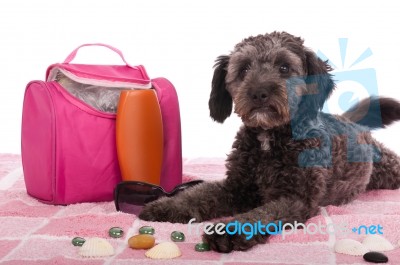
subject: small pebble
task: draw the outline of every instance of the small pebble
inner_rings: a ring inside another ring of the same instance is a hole
[[[185,237],[184,233],[183,233],[179,231],[174,231],[170,234],[172,235],[170,236],[172,241],[177,242],[181,242],[185,241]]]
[[[149,249],[153,247],[155,243],[155,239],[152,235],[144,234],[138,234],[140,235],[136,235],[129,238],[128,243],[129,247],[133,249]]]
[[[76,237],[72,239],[72,244],[75,246],[79,246],[79,247],[83,245],[84,244],[86,240],[84,238],[78,237]]]
[[[109,236],[113,238],[118,238],[122,237],[124,232],[123,232],[122,228],[118,227],[113,227],[111,228],[110,228],[109,232]]]
[[[150,226],[143,226],[139,228],[139,234],[146,234],[153,235],[155,232],[154,228]]]
[[[380,252],[369,252],[365,254],[364,253],[363,257],[365,261],[376,263],[387,263],[388,261],[388,257],[384,254]]]
[[[210,251],[210,247],[209,244],[205,243],[199,243],[195,245],[195,251],[201,252]]]

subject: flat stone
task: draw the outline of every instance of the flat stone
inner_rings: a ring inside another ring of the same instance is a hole
[[[364,260],[369,262],[378,263],[387,263],[388,261],[388,257],[384,254],[380,252],[379,252],[371,251],[373,252],[369,252],[363,255]]]
[[[83,245],[84,244],[86,240],[84,238],[80,237],[76,237],[72,239],[72,244],[75,246],[79,246],[79,247]]]
[[[184,233],[183,233],[179,231],[174,231],[172,232],[170,237],[172,241],[177,242],[181,242],[185,241],[185,237]]]
[[[153,247],[155,243],[155,239],[152,235],[144,234],[138,234],[140,235],[136,235],[129,238],[128,243],[129,247],[133,249],[149,249]]]
[[[111,229],[110,227],[109,233],[110,237],[114,238],[118,238],[122,237],[124,232],[123,232],[122,228],[118,227],[112,227]]]
[[[155,233],[155,229],[153,227],[149,226],[143,226],[139,228],[139,234],[146,234],[153,235]]]
[[[199,243],[195,245],[195,251],[200,252],[210,251],[210,247],[209,244],[205,243]]]

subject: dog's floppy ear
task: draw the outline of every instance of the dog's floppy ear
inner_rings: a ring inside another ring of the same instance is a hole
[[[216,61],[214,73],[212,81],[212,89],[210,95],[209,104],[210,114],[211,118],[218,122],[222,123],[225,119],[231,115],[232,109],[232,98],[230,94],[226,89],[226,84],[225,79],[227,72],[227,68],[229,61],[230,56],[223,55],[218,57]]]
[[[315,113],[323,108],[324,102],[327,100],[334,89],[335,85],[332,79],[332,75],[328,72],[332,70],[330,65],[326,61],[322,61],[314,52],[307,50],[305,51],[306,58],[305,65],[307,72],[306,83],[309,91],[307,95],[303,95],[302,103],[303,105],[302,109],[306,109],[312,113]]]

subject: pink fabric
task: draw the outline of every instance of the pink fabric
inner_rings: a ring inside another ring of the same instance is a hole
[[[59,68],[64,69],[70,72],[79,77],[102,80],[106,80],[117,81],[140,84],[150,84],[150,79],[147,74],[144,67],[140,65],[138,66],[131,66],[125,59],[121,51],[118,49],[109,45],[100,43],[95,43],[93,44],[85,44],[81,45],[72,51],[66,58],[63,63],[59,64],[54,64],[49,67],[46,74],[46,81],[48,77],[50,72],[54,68]],[[77,54],[78,50],[83,47],[87,47],[88,46],[102,46],[109,49],[114,52],[118,54],[125,65],[94,65],[74,64],[70,64]]]
[[[55,64],[50,66],[48,72],[54,68],[60,68],[68,71],[79,77],[84,78],[94,79],[101,80],[106,80],[145,85],[149,84],[150,82],[149,78],[146,73],[143,66],[138,66],[134,69],[130,67],[124,66],[115,65],[111,66],[105,65],[100,65],[92,66],[94,65],[74,64]],[[135,78],[138,74],[140,76]]]
[[[59,204],[67,204],[88,201],[106,201],[112,200],[114,187],[121,180],[115,144],[115,115],[100,112],[74,98],[55,82],[45,82],[37,81],[29,84],[25,94],[22,124],[22,154],[25,177],[28,193],[34,197],[48,203]]]
[[[39,202],[26,194],[24,186],[20,184],[23,180],[20,157],[15,155],[0,155],[0,264],[195,264],[217,264],[234,265],[245,264],[249,265],[262,264],[367,264],[362,258],[335,253],[332,248],[336,240],[344,238],[352,238],[361,242],[365,234],[350,233],[347,237],[340,234],[326,235],[305,235],[301,232],[282,238],[282,236],[272,236],[267,244],[257,246],[248,251],[223,254],[212,252],[199,253],[194,250],[194,245],[201,241],[201,236],[195,233],[189,234],[187,225],[162,222],[148,222],[140,220],[135,216],[115,211],[113,202],[91,203],[83,203],[64,206],[47,205]],[[350,227],[380,224],[383,228],[383,234],[396,248],[385,253],[389,258],[389,264],[400,264],[400,249],[398,245],[400,234],[398,227],[400,223],[400,190],[380,190],[369,192],[359,196],[354,202],[343,206],[330,206],[322,208],[321,213],[309,220],[306,224],[322,222],[322,224],[347,222]],[[127,239],[138,232],[138,228],[144,225],[152,225],[156,231],[156,242],[170,241],[169,236],[172,231],[177,230],[184,232],[186,236],[186,241],[178,244],[182,252],[182,257],[168,261],[153,261],[144,256],[144,250],[133,250],[127,247]],[[222,158],[197,158],[195,159],[185,159],[183,163],[184,181],[201,178],[210,181],[224,178],[225,169]],[[82,258],[78,254],[78,248],[71,245],[71,239],[76,236],[87,238],[96,236],[106,238],[114,247],[117,253],[111,257],[95,259]],[[111,239],[107,234],[108,229],[114,226],[123,227],[125,234],[121,239]]]
[[[156,91],[162,116],[163,130],[163,161],[160,179],[160,185],[168,192],[172,191],[174,187],[182,183],[182,157],[180,112],[177,94],[172,84],[166,78],[158,78],[151,81]]]
[[[65,64],[69,64],[76,57],[78,50],[84,47],[95,46],[101,46],[109,49],[112,51],[113,51],[119,55],[121,59],[125,64],[125,65],[129,66],[128,62],[125,59],[121,51],[118,49],[110,45],[101,43],[94,43],[90,44],[83,44],[79,46],[70,53],[64,61],[63,63]],[[137,68],[135,67],[130,67],[135,69]]]
[[[22,140],[22,156],[25,181],[28,193],[32,196],[44,202],[51,204],[68,204],[82,202],[112,201],[113,197],[113,190],[117,183],[121,181],[121,175],[117,158],[115,125],[116,115],[99,111],[73,96],[56,82],[33,81],[28,84],[25,93],[23,111],[21,136]],[[182,183],[182,174],[181,131],[178,98],[174,87],[166,78],[158,78],[150,80],[143,66],[132,67],[127,64],[121,52],[117,49],[104,44],[85,44],[74,50],[67,58],[64,63],[51,65],[47,70],[46,81],[52,69],[57,68],[67,70],[80,77],[110,81],[117,81],[153,85],[157,93],[163,120],[164,146],[161,185],[165,190],[170,191],[177,185]],[[115,66],[109,65],[93,65],[69,64],[74,58],[80,47],[98,45],[107,47],[119,54],[126,65]]]

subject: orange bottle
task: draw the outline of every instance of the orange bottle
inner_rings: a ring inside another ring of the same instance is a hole
[[[117,153],[122,176],[122,180],[127,181],[131,180],[145,182],[157,185],[160,185],[160,180],[163,157],[163,129],[161,111],[158,102],[156,91],[152,89],[147,89],[143,90],[127,90],[121,92],[117,113],[116,128]]]

